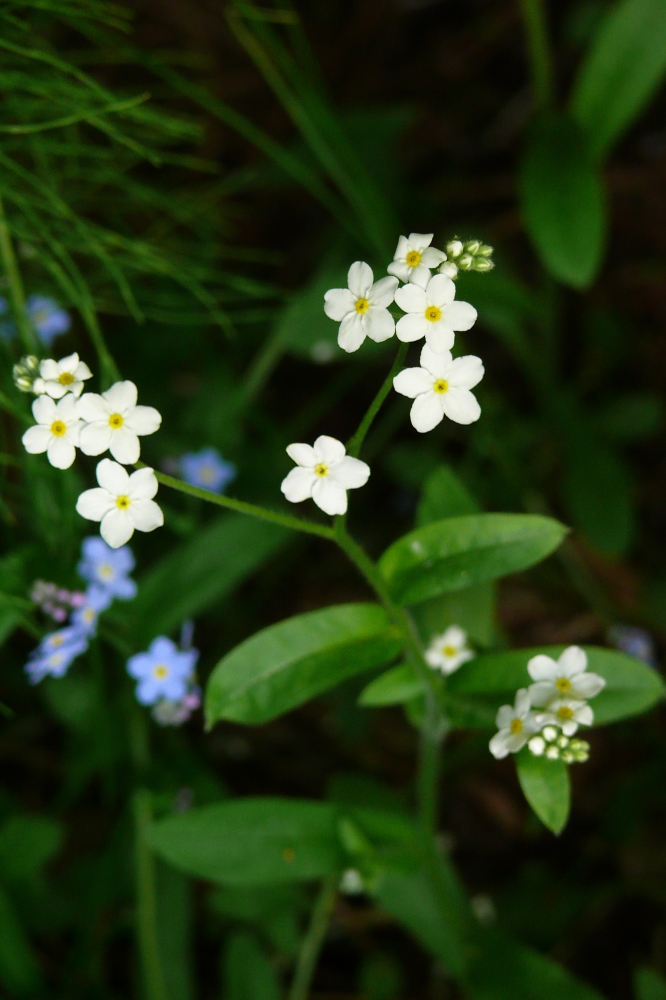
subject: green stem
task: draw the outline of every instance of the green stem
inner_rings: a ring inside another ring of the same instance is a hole
[[[366,435],[376,416],[393,386],[393,380],[396,375],[403,365],[408,346],[407,344],[401,344],[392,366],[380,389],[370,405],[357,430],[346,446],[347,454],[357,458]]]
[[[440,766],[440,748],[446,729],[441,710],[431,688],[427,688],[425,696],[425,716],[420,734],[418,782],[418,804],[420,821],[424,838],[431,839],[436,835],[438,824],[438,797]]]
[[[135,913],[137,942],[140,955],[146,995],[147,1000],[166,1000],[167,995],[160,957],[157,927],[156,878],[154,856],[148,840],[148,833],[152,820],[152,809],[150,791],[139,787],[134,793],[133,802],[135,829],[135,867],[136,909]]]
[[[121,377],[119,370],[105,343],[92,300],[86,294],[80,305],[80,311],[89,333],[98,357],[100,365],[103,389],[108,388]]]
[[[548,35],[548,31],[543,0],[521,0],[521,6],[526,35],[534,99],[538,110],[544,110],[552,104],[554,93],[552,59]]]
[[[11,236],[7,222],[2,200],[0,197],[0,258],[8,283],[12,311],[25,349],[32,354],[38,352],[38,343],[27,313],[24,290],[13,247]]]
[[[298,955],[296,969],[287,1000],[307,1000],[310,992],[310,988],[317,961],[334,907],[337,894],[337,879],[331,878],[324,881],[314,906],[309,926]]]

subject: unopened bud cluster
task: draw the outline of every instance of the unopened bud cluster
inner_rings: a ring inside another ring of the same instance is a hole
[[[584,740],[567,737],[556,726],[546,726],[539,734],[532,737],[528,743],[529,750],[536,756],[544,756],[552,760],[561,760],[566,764],[586,762],[589,757],[590,744]]]
[[[455,278],[459,270],[466,271],[475,271],[481,273],[487,272],[494,268],[494,263],[491,258],[494,251],[492,246],[484,244],[476,239],[463,242],[457,238],[453,238],[446,246],[447,260],[440,268],[440,272],[447,274],[451,278]]]
[[[44,390],[43,380],[40,375],[40,361],[35,355],[29,355],[21,358],[21,360],[13,366],[12,372],[14,383],[20,391],[28,393],[43,394]]]

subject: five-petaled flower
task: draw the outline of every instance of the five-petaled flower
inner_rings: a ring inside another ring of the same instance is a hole
[[[71,626],[46,635],[32,654],[25,667],[30,683],[35,684],[47,676],[62,677],[67,671],[73,660],[87,649],[88,641],[86,636],[79,628]]]
[[[76,397],[80,396],[84,387],[84,381],[92,377],[92,373],[85,362],[80,361],[78,353],[76,352],[58,361],[51,359],[46,359],[41,362],[39,371],[41,376],[35,383],[34,391],[47,393],[51,398],[60,399],[69,392]]]
[[[373,271],[367,263],[356,261],[348,270],[348,289],[330,289],[325,294],[325,312],[328,317],[340,323],[338,338],[338,345],[348,353],[358,350],[367,336],[378,343],[392,337],[395,331],[395,322],[387,307],[393,302],[398,282],[397,277],[384,277],[373,283]]]
[[[89,536],[82,541],[82,558],[77,567],[77,572],[94,587],[102,588],[112,599],[131,600],[137,595],[137,583],[129,577],[135,565],[135,560],[131,550],[128,546],[112,549],[100,536]]]
[[[235,477],[237,473],[236,466],[232,463],[224,460],[218,451],[214,447],[202,448],[198,453],[187,453],[181,456],[179,462],[181,474],[186,482],[194,486],[217,493],[223,493],[226,487]]]
[[[68,331],[71,325],[71,318],[68,312],[61,307],[53,298],[36,294],[28,296],[26,304],[28,315],[42,343],[48,348],[56,337]]]
[[[129,475],[121,465],[108,459],[104,459],[98,464],[96,473],[99,487],[87,490],[79,496],[76,507],[79,514],[88,519],[101,522],[100,531],[103,539],[114,549],[124,545],[132,536],[135,530],[150,532],[163,524],[163,512],[153,498],[157,494],[158,484],[152,468],[143,468]]]
[[[540,654],[530,659],[527,666],[530,676],[535,683],[530,685],[529,690],[532,705],[536,707],[550,707],[553,702],[564,699],[582,702],[597,695],[605,685],[605,680],[598,675],[587,671],[587,655],[580,647],[572,646],[564,650],[557,661],[544,654]]]
[[[93,584],[88,590],[85,596],[85,603],[73,611],[70,618],[72,625],[87,635],[95,635],[99,614],[108,608],[112,602],[113,596],[108,589]]]
[[[540,728],[550,725],[559,726],[565,736],[571,736],[575,734],[579,725],[593,725],[594,715],[592,708],[584,700],[572,698],[558,698],[549,703],[545,711],[537,713],[537,720]]]
[[[402,286],[395,292],[395,302],[407,314],[398,320],[396,330],[397,338],[404,342],[416,341],[425,337],[427,344],[433,351],[442,352],[452,348],[456,332],[469,330],[475,323],[477,316],[477,310],[467,302],[454,301],[456,286],[450,278],[443,274],[436,274],[428,280],[427,284],[412,282]]]
[[[434,233],[427,234],[411,233],[408,237],[400,236],[393,260],[387,269],[388,273],[397,277],[404,282],[426,282],[430,277],[430,271],[438,266],[448,258],[445,253],[430,246]]]
[[[144,705],[152,705],[160,699],[166,699],[171,702],[179,701],[186,695],[188,688],[188,681],[193,675],[198,655],[196,649],[179,650],[175,643],[167,637],[161,636],[153,640],[148,650],[132,656],[127,662],[127,671],[138,683],[136,691],[137,700]]]
[[[281,491],[290,502],[300,502],[310,498],[328,515],[343,514],[347,511],[347,490],[364,486],[370,476],[370,469],[367,464],[346,454],[344,445],[334,438],[323,435],[316,439],[314,446],[302,443],[293,443],[285,450],[297,465],[286,477],[281,484]]]
[[[411,422],[415,429],[421,433],[428,432],[441,422],[444,416],[460,424],[469,424],[479,419],[481,411],[477,399],[470,390],[483,378],[484,368],[480,359],[472,355],[453,359],[449,351],[436,353],[426,344],[422,349],[420,359],[421,367],[404,369],[393,380],[394,388],[398,393],[414,399],[410,413]]]
[[[456,670],[463,664],[474,657],[474,652],[467,647],[467,632],[459,626],[453,624],[441,634],[434,637],[424,655],[427,663],[432,667],[440,670],[446,675],[450,674]]]
[[[502,706],[497,713],[496,724],[499,730],[491,740],[489,746],[490,751],[496,759],[502,759],[510,753],[517,753],[541,727],[532,711],[529,695],[526,689],[521,688],[516,693],[514,706],[506,705]]]
[[[98,456],[108,449],[113,457],[122,464],[129,465],[137,462],[140,454],[139,436],[153,434],[161,425],[161,415],[154,407],[137,405],[137,386],[129,380],[116,383],[108,390],[100,395],[92,393],[84,394],[78,402],[78,414],[86,422],[81,431],[81,451],[87,455]]]
[[[32,403],[32,411],[37,424],[31,427],[23,434],[22,441],[26,451],[32,454],[41,454],[46,452],[50,464],[59,469],[68,469],[75,460],[75,450],[80,442],[80,432],[82,425],[78,415],[76,399],[69,393],[57,403],[50,396],[41,395]]]

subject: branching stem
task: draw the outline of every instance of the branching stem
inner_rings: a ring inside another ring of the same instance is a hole
[[[287,1000],[307,1000],[310,992],[310,987],[317,962],[334,907],[337,894],[337,878],[328,878],[323,883],[313,909],[309,926],[299,951],[296,969]]]
[[[346,446],[347,454],[357,458],[366,435],[376,416],[393,386],[393,379],[402,366],[407,350],[408,344],[401,344],[393,364],[386,378],[363,418],[358,429]]]
[[[535,104],[539,110],[544,110],[552,104],[554,93],[552,60],[544,4],[544,0],[521,0],[521,7],[526,34],[531,77]]]

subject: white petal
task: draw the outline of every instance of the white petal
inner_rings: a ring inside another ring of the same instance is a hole
[[[432,247],[427,247],[422,251],[421,260],[421,264],[430,269],[434,269],[448,258],[444,252]]]
[[[92,373],[90,369],[86,363],[81,360],[76,367],[72,372],[77,380],[86,380],[92,377]]]
[[[428,247],[432,241],[434,234],[410,233],[408,239],[410,247],[416,250],[421,251]]]
[[[52,436],[49,427],[39,424],[29,428],[22,436],[22,442],[26,451],[31,454],[43,454],[47,449]]]
[[[55,420],[57,411],[55,402],[49,396],[41,395],[33,402],[32,407],[33,416],[38,423],[48,425],[50,428],[51,423]]]
[[[388,310],[384,308],[373,308],[365,315],[365,333],[376,343],[382,342],[392,337],[395,331],[395,321]]]
[[[459,649],[465,646],[467,641],[467,632],[459,626],[453,625],[448,627],[441,637],[441,644],[444,645],[452,646],[457,649]]]
[[[496,724],[499,729],[504,729],[509,727],[515,716],[512,706],[508,705],[503,705],[498,711],[496,718]]]
[[[605,679],[598,675],[593,673],[579,674],[572,678],[571,683],[571,692],[573,697],[585,700],[594,697],[605,687],[606,683]]]
[[[409,398],[414,398],[424,393],[432,391],[433,385],[433,379],[429,372],[422,368],[415,367],[402,370],[398,375],[394,377],[393,384],[395,390],[399,393]]]
[[[108,390],[102,394],[107,403],[111,408],[111,412],[116,412],[123,413],[136,406],[138,393],[136,385],[132,382],[130,380],[117,382]]]
[[[368,297],[371,304],[375,306],[386,307],[394,301],[395,292],[398,286],[398,281],[396,277],[384,277],[375,282],[371,288]]]
[[[425,291],[427,304],[433,304],[443,308],[449,306],[453,301],[455,297],[455,285],[453,281],[445,275],[441,274],[436,274],[429,281]]]
[[[409,283],[397,289],[395,293],[395,301],[402,310],[407,313],[413,313],[424,314],[427,303],[425,291],[418,284]]]
[[[74,375],[79,364],[79,356],[77,352],[73,352],[72,354],[61,359],[58,363],[61,372],[67,372]]]
[[[328,466],[333,466],[342,461],[345,456],[345,446],[338,440],[326,435],[321,435],[314,441],[314,451],[318,462],[322,462]]]
[[[109,415],[113,412],[106,400],[100,395],[93,393],[86,393],[78,400],[77,405],[79,416],[86,421],[90,423],[97,421],[103,421],[108,422]]]
[[[476,386],[481,380],[484,374],[484,368],[483,364],[479,358],[475,356],[464,356],[455,359],[452,363],[448,379],[449,383],[453,386],[469,390]]]
[[[112,494],[116,496],[129,494],[130,486],[130,477],[126,470],[119,464],[109,459],[104,459],[97,464],[96,474],[97,480],[100,486],[106,489]]]
[[[584,705],[576,711],[575,717],[577,722],[588,726],[593,724],[594,718],[594,713],[592,709],[589,705]]]
[[[53,359],[45,359],[40,363],[39,370],[41,377],[46,380],[57,380],[60,374],[60,364]]]
[[[317,463],[317,458],[311,445],[303,443],[293,443],[288,446],[286,450],[290,458],[300,466],[312,469]]]
[[[68,391],[68,387],[56,381],[47,381],[45,385],[45,391],[52,399],[61,399]]]
[[[479,419],[481,414],[481,408],[475,396],[469,390],[455,387],[450,387],[448,391],[441,396],[444,414],[451,420],[462,425],[468,425]]]
[[[442,353],[450,350],[454,343],[455,337],[453,330],[442,320],[436,323],[432,323],[424,319],[426,326],[425,335],[428,346],[436,353]]]
[[[506,739],[505,743],[507,750],[511,753],[517,753],[526,743],[528,739],[532,734],[531,730],[522,729],[520,733],[515,734],[511,733]]]
[[[395,259],[387,268],[387,271],[401,280],[407,283],[410,279],[411,273],[413,269],[402,260]]]
[[[148,467],[137,470],[130,475],[128,483],[128,494],[132,500],[133,505],[135,501],[151,500],[156,494],[158,490],[158,482],[153,469]]]
[[[318,477],[311,469],[298,467],[291,470],[282,482],[280,487],[287,500],[293,503],[301,502],[311,497],[313,489]]]
[[[476,321],[478,315],[476,309],[468,303],[456,301],[447,306],[445,313],[445,318],[448,325],[455,331],[460,332],[470,330]],[[442,275],[436,276],[449,281],[451,280]]]
[[[47,456],[51,465],[60,469],[67,469],[73,464],[76,454],[74,445],[64,437],[52,437],[47,448]]]
[[[122,510],[116,507],[103,517],[100,528],[100,533],[103,538],[111,548],[118,548],[127,543],[134,533],[134,525],[128,510]]]
[[[527,669],[530,676],[534,681],[547,681],[554,683],[560,674],[558,664],[550,657],[544,654],[538,654],[530,659],[527,665]]]
[[[136,434],[143,436],[155,433],[159,428],[162,421],[162,417],[158,410],[153,407],[140,405],[133,408],[127,415],[125,419],[125,426]]]
[[[559,697],[559,692],[552,681],[543,680],[530,685],[529,688],[530,699],[533,706],[538,707],[547,707],[551,702]]]
[[[75,398],[68,394],[65,398],[61,399],[56,408],[57,417],[68,424],[78,420],[79,419],[77,402]]]
[[[336,514],[344,514],[347,509],[347,498],[346,491],[342,488],[336,485],[328,478],[319,478],[314,485],[312,493],[312,498],[317,505],[326,513],[332,516]]]
[[[140,454],[140,444],[137,435],[126,426],[122,426],[117,430],[112,430],[110,438],[109,449],[112,456],[119,462],[125,465],[133,465],[138,461]]]
[[[579,646],[571,646],[564,650],[560,656],[558,662],[558,666],[559,676],[571,678],[585,671],[587,667],[587,655]]]
[[[145,532],[150,532],[164,524],[164,518],[162,510],[154,500],[150,499],[139,499],[132,501],[129,511],[130,517],[136,529]]]
[[[367,296],[373,283],[373,273],[368,263],[357,261],[350,266],[348,273],[348,286],[353,295],[357,298]]]
[[[400,235],[394,256],[394,261],[404,260],[410,249],[410,244],[408,238],[403,235]]]
[[[404,316],[399,319],[396,325],[396,334],[398,339],[402,342],[412,342],[421,339],[427,335],[429,329],[432,325],[423,315],[412,313]]]
[[[81,451],[85,454],[91,456],[95,456],[101,454],[109,448],[113,432],[108,422],[108,418],[105,420],[87,424],[81,429],[80,444]]]
[[[509,744],[509,739],[511,735],[509,729],[503,729],[490,740],[489,747],[491,754],[497,759],[503,759],[510,753]]]
[[[348,289],[330,289],[325,294],[324,298],[325,302],[324,306],[324,310],[327,316],[333,320],[339,322],[350,312],[354,312],[355,298]]]
[[[342,320],[338,334],[338,346],[349,354],[359,349],[366,337],[365,329],[360,315],[355,312],[351,312]]]
[[[425,433],[431,430],[442,421],[444,413],[442,403],[442,396],[433,392],[428,392],[420,395],[415,399],[410,412],[411,423],[416,430],[421,433]]]
[[[420,359],[422,367],[428,371],[435,379],[444,379],[448,380],[452,359],[451,353],[447,350],[440,352],[435,352],[426,342],[421,351]]]
[[[345,489],[356,488],[362,487],[367,481],[370,475],[370,468],[365,462],[350,456],[345,456],[341,461],[332,468],[329,474],[330,480],[335,484]]]
[[[111,494],[108,490],[101,488],[94,488],[83,492],[79,497],[76,504],[76,509],[79,514],[85,518],[95,521],[101,521],[103,517],[116,507],[115,496]]]
[[[516,693],[514,705],[516,715],[523,716],[528,712],[531,706],[529,694],[526,688],[521,688]]]
[[[431,276],[430,269],[423,263],[419,263],[419,264],[411,268],[410,267],[409,282],[425,289]]]

